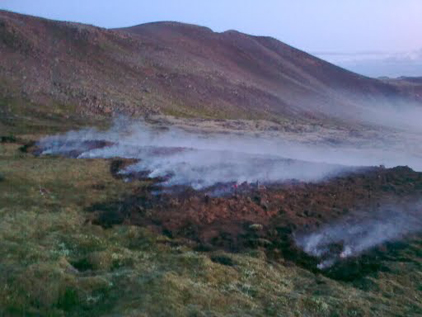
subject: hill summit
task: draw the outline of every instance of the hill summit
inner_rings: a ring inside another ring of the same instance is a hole
[[[271,119],[276,118],[299,120],[321,119],[331,117],[355,116],[375,101],[387,104],[397,103],[397,100],[420,101],[420,97],[403,85],[398,85],[354,74],[269,37],[253,36],[234,31],[218,33],[204,27],[174,22],[161,22],[144,24],[128,28],[106,29],[75,23],[53,21],[0,10],[0,93],[3,98],[19,98],[48,107],[63,107],[84,115],[123,113],[129,115],[162,114],[215,118]]]

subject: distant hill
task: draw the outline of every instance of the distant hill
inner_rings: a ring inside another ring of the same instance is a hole
[[[401,78],[397,78],[400,80],[414,83],[418,84],[422,84],[422,77],[399,77]]]
[[[422,97],[422,77],[411,77],[401,76],[403,77],[395,78],[381,78],[384,82],[393,85],[397,86],[401,91],[407,91],[409,95],[414,95],[418,98]]]
[[[88,25],[53,21],[0,10],[0,98],[20,98],[42,106],[47,111],[56,107],[86,115],[122,113],[133,115],[153,113],[216,118],[255,118],[299,120],[318,120],[334,117],[359,116],[366,107],[372,107],[374,102],[395,107],[404,102],[421,102],[421,96],[405,86],[370,78],[347,71],[269,37],[252,36],[234,31],[218,33],[203,27],[172,22],[150,23],[122,29],[104,29]]]

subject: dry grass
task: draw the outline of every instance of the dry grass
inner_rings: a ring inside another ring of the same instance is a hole
[[[78,160],[55,157],[37,158],[19,151],[19,144],[0,144],[0,173],[4,178],[0,183],[0,303],[0,315],[93,316],[105,315],[142,316],[263,316],[395,316],[400,315],[415,316],[422,313],[421,243],[417,241],[398,255],[413,261],[396,261],[389,264],[391,271],[366,279],[358,284],[339,282],[311,273],[292,264],[268,261],[263,253],[257,250],[239,254],[212,254],[196,252],[181,244],[140,227],[118,226],[108,229],[86,223],[88,206],[118,198],[141,184],[128,184],[110,177],[109,162],[104,160]],[[221,265],[210,260],[213,255],[228,257],[230,265]]]

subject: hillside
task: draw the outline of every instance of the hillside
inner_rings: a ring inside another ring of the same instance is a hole
[[[31,103],[33,111],[51,114],[109,115],[116,113],[139,115],[160,113],[174,115],[216,118],[319,120],[328,117],[357,117],[367,107],[373,107],[374,102],[396,107],[398,100],[408,102],[422,98],[404,87],[357,75],[323,61],[271,38],[252,36],[233,31],[217,33],[203,27],[170,22],[151,23],[128,28],[109,30],[83,24],[58,22],[0,10],[0,66],[1,96],[3,100],[19,100],[20,104]]]
[[[0,11],[0,316],[422,316],[422,154],[421,106],[422,85],[418,78],[373,79],[351,73],[273,39],[248,35],[233,31],[218,33],[203,27],[172,22],[151,23],[128,28],[108,30],[82,24],[58,22]]]
[[[415,95],[418,97],[422,96],[422,77],[400,77],[398,78],[389,78],[383,79],[383,81],[389,84],[394,84],[402,90],[406,90],[410,93]]]

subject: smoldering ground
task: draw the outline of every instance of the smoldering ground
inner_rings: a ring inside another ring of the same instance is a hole
[[[117,173],[123,178],[138,173],[160,181],[162,185],[143,188],[121,201],[107,203],[107,207],[93,206],[96,223],[107,226],[125,223],[151,227],[164,233],[191,239],[201,246],[239,250],[244,247],[264,245],[270,256],[281,256],[311,270],[324,269],[324,273],[348,263],[358,263],[355,271],[360,273],[362,261],[353,261],[357,257],[365,257],[366,252],[389,241],[400,241],[410,234],[419,232],[422,226],[410,207],[401,205],[402,198],[413,199],[420,196],[422,176],[408,168],[368,168],[364,166],[385,164],[386,166],[407,165],[417,167],[418,157],[404,150],[400,151],[388,144],[370,147],[354,147],[347,143],[314,143],[296,142],[278,137],[214,133],[194,133],[171,126],[159,127],[142,122],[119,120],[109,130],[85,129],[42,139],[37,144],[40,154],[69,156],[81,159],[96,158],[126,158]],[[310,183],[293,186],[291,182],[275,186],[250,186],[250,190],[233,195],[231,183],[281,183],[292,178]],[[399,203],[393,207],[386,205],[379,209],[371,209],[367,212],[355,213],[356,206],[364,207],[378,202],[382,199]],[[194,188],[179,195],[173,191],[174,186]],[[250,223],[262,224],[262,231],[250,233]],[[217,197],[209,198],[208,191],[215,191]],[[231,193],[227,197],[219,194],[227,190]],[[296,232],[309,229],[306,234]],[[348,274],[348,280],[356,275]],[[349,214],[348,218],[338,219]]]
[[[112,158],[116,157],[134,159],[139,162],[125,168],[121,173],[125,174],[145,172],[152,178],[165,178],[164,186],[183,185],[190,186],[196,189],[202,189],[220,183],[238,183],[249,182],[273,183],[293,179],[304,181],[318,181],[354,170],[360,166],[370,166],[383,164],[387,166],[408,165],[422,170],[422,163],[418,157],[402,151],[391,150],[388,146],[377,148],[356,148],[340,144],[333,145],[320,143],[304,143],[288,141],[279,136],[275,137],[232,134],[209,134],[188,132],[175,127],[157,128],[148,124],[119,118],[109,130],[101,131],[94,128],[68,132],[64,134],[45,138],[37,143],[42,155],[65,155],[80,158]]]
[[[410,205],[399,206],[395,205],[385,205],[381,207],[375,212],[355,212],[349,215],[345,218],[332,224],[327,225],[315,232],[303,234],[297,234],[295,237],[295,243],[306,253],[319,259],[321,263],[317,264],[319,269],[327,269],[341,261],[356,257],[370,250],[387,242],[399,241],[410,235],[422,232],[422,202],[417,202]]]
[[[218,135],[192,134],[176,128],[157,129],[144,123],[137,123],[125,124],[119,120],[110,130],[104,132],[93,129],[88,129],[70,132],[64,135],[49,137],[40,141],[38,145],[43,155],[52,154],[65,155],[81,158],[108,158],[119,157],[139,160],[138,162],[127,167],[120,173],[127,174],[139,172],[147,172],[150,178],[167,178],[163,186],[186,185],[199,190],[220,183],[264,182],[268,183],[292,179],[307,181],[316,181],[349,169],[343,166],[318,162],[311,163],[300,160],[289,159],[289,145],[273,140],[252,138],[235,135]],[[291,152],[299,150],[290,147]]]

